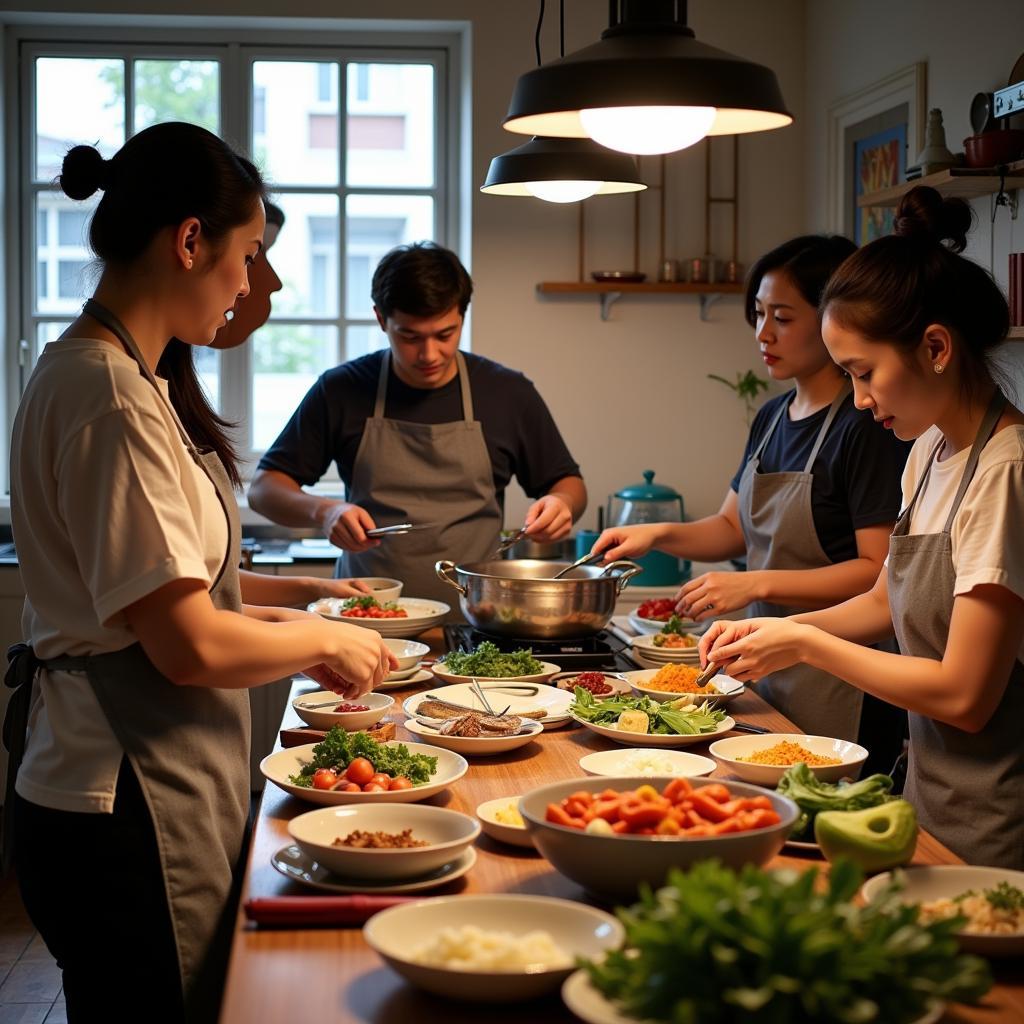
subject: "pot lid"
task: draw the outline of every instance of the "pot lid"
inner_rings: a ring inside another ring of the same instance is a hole
[[[652,483],[656,472],[652,470],[643,471],[644,482],[628,486],[617,492],[615,496],[622,499],[632,501],[668,501],[681,500],[681,496],[673,487]]]

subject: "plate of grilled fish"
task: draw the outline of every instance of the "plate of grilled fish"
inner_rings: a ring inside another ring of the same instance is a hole
[[[411,718],[404,723],[406,729],[419,739],[466,756],[487,756],[509,751],[528,744],[544,730],[541,722],[511,714],[492,715],[469,710],[457,717],[445,719],[425,718]]]
[[[407,698],[402,707],[408,716],[423,721],[444,721],[461,717],[470,712],[485,715],[509,715],[538,722],[546,729],[560,727],[569,721],[568,709],[574,698],[572,693],[543,684],[505,683],[497,681],[479,683],[484,702],[470,684],[458,684],[436,687]]]

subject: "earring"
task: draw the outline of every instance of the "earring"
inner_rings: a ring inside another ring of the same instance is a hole
[[[934,372],[937,374],[942,374],[945,368],[943,364],[939,363],[935,363],[933,366]]]
[[[193,266],[193,262],[190,258],[186,264],[186,268],[190,270]],[[935,372],[941,372],[938,368]]]

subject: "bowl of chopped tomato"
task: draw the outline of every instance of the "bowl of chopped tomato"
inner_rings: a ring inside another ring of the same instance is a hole
[[[534,845],[560,872],[600,898],[632,901],[641,883],[662,886],[669,869],[713,858],[735,869],[746,864],[763,865],[779,851],[801,812],[795,803],[784,796],[752,785],[701,778],[632,776],[615,778],[599,777],[561,781],[535,789],[520,798],[519,809]]]
[[[306,609],[327,618],[373,629],[385,637],[407,638],[415,636],[441,623],[450,612],[450,607],[443,602],[416,598],[400,598],[396,601],[382,603],[371,595],[352,598],[322,598],[309,604]]]
[[[354,700],[346,700],[336,693],[321,690],[303,694],[292,701],[292,707],[305,723],[315,729],[328,730],[338,725],[347,731],[357,731],[370,728],[382,719],[394,705],[394,699],[386,694],[369,692]]]

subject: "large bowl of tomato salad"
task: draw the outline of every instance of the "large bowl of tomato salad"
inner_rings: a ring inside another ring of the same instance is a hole
[[[533,790],[520,798],[519,809],[534,845],[557,870],[601,898],[633,901],[642,882],[655,887],[662,885],[669,869],[713,858],[735,869],[747,864],[761,866],[778,853],[800,814],[796,803],[778,794],[752,785],[731,781],[724,783],[712,778],[636,777],[598,777],[557,782]]]

